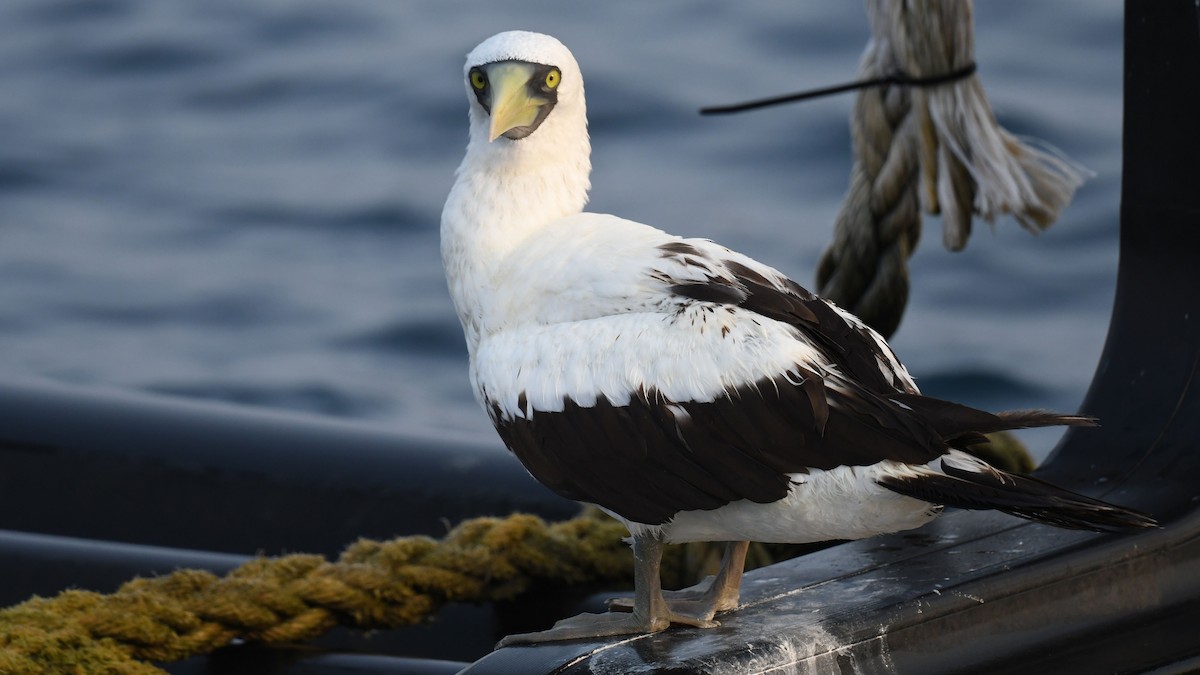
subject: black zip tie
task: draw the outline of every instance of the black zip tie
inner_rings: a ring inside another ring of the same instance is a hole
[[[787,103],[836,94],[869,87],[885,85],[897,85],[923,87],[935,86],[963,79],[974,74],[977,65],[973,62],[956,70],[943,74],[921,77],[912,77],[900,72],[876,78],[816,89],[736,104],[700,108],[700,114],[704,115],[737,113]]]

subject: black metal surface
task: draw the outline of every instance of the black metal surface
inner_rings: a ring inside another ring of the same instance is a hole
[[[168,670],[175,675],[409,675],[453,675],[469,664],[463,662],[365,654],[324,654],[312,649],[268,649],[250,645],[227,649],[214,656],[191,659],[171,666]]]
[[[0,381],[0,529],[248,555],[301,551],[332,555],[359,537],[389,538],[401,534],[441,534],[449,524],[472,516],[528,511],[554,518],[572,517],[579,509],[539,485],[495,443],[487,446],[317,418],[104,390],[87,390],[37,381]]]
[[[1191,620],[1200,612],[1188,587],[1197,584],[1197,546],[1175,549],[1166,530],[1155,533],[1156,543],[1074,532],[1063,533],[1044,526],[1019,524],[1006,516],[957,513],[918,532],[843,545],[749,574],[743,590],[743,608],[722,617],[722,627],[709,631],[676,628],[656,635],[591,644],[577,643],[503,649],[477,662],[466,673],[684,673],[689,672],[886,673],[1138,672],[1195,655],[1199,640]]]
[[[68,587],[110,592],[136,575],[145,576],[168,573],[180,568],[196,568],[222,573],[240,565],[247,557],[194,550],[174,549],[138,544],[125,544],[109,541],[0,530],[0,606],[23,601],[33,594],[51,596]]]

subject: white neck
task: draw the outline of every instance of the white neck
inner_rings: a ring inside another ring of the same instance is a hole
[[[590,146],[586,131],[586,119],[580,95],[579,100],[561,103],[533,134],[516,142],[503,137],[489,143],[486,138],[487,119],[479,107],[471,106],[471,135],[465,158],[456,173],[457,177],[444,207],[441,224],[441,246],[450,292],[466,334],[469,350],[474,351],[484,303],[493,286],[493,270],[521,242],[555,220],[581,212],[587,201],[590,169]]]

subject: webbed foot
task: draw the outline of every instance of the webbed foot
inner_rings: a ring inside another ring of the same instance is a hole
[[[709,629],[718,626],[709,607],[692,607],[684,602],[673,605],[664,599],[659,582],[659,574],[663,543],[649,535],[635,535],[633,545],[635,568],[635,596],[629,606],[631,612],[613,612],[605,614],[583,614],[559,621],[548,630],[507,636],[497,644],[497,648],[513,645],[579,639],[592,639],[611,636],[648,634],[664,630],[673,623]],[[732,580],[733,604],[736,607],[736,594],[746,547],[741,548],[741,558],[736,555],[738,543],[733,543],[726,551],[727,562],[717,580],[724,578],[721,587],[726,589]],[[736,563],[737,574],[732,576],[726,573],[731,550]]]
[[[517,634],[506,636],[497,644],[497,648],[514,645],[577,639],[590,639],[613,636],[647,634],[663,630],[672,624],[681,624],[704,628],[718,627],[718,622],[685,614],[678,614],[669,610],[650,617],[642,617],[635,613],[625,613],[621,612],[602,614],[585,613],[556,622],[553,627],[544,631]]]
[[[687,616],[699,621],[712,620],[716,613],[732,610],[738,607],[740,585],[749,541],[728,542],[723,558],[721,568],[717,575],[708,577],[692,587],[676,591],[662,591],[661,594],[669,611],[677,616]],[[613,598],[606,603],[611,611],[629,612],[634,610],[635,602],[634,598]]]
[[[662,592],[668,611],[674,615],[689,617],[697,621],[711,621],[716,613],[738,608],[738,594],[735,588],[732,593],[716,593],[713,588],[714,577],[709,576],[702,582],[686,589]],[[634,598],[627,597],[610,598],[606,604],[612,612],[632,612],[634,608]]]

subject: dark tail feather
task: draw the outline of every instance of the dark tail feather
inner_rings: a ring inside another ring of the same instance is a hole
[[[948,401],[916,394],[898,394],[889,395],[893,401],[909,407],[930,423],[941,437],[949,441],[957,438],[1014,429],[1054,426],[1095,426],[1099,423],[1096,418],[1088,416],[1059,414],[1040,410],[1022,410],[992,413]]]
[[[1004,426],[994,431],[1052,426],[1080,426],[1093,427],[1099,425],[1098,419],[1091,416],[1054,413],[1042,410],[1016,410],[1002,412],[995,414]],[[982,433],[990,433],[994,430],[986,430]]]
[[[982,471],[959,468],[943,460],[942,465],[945,475],[930,473],[910,478],[888,477],[880,480],[881,484],[898,493],[933,503],[971,510],[993,509],[1031,520],[1065,528],[1107,532],[1157,527],[1157,523],[1151,516],[1068,491],[1032,477],[1018,476],[989,467]]]

